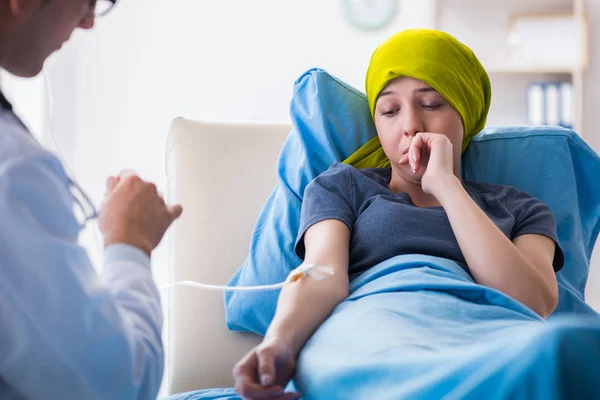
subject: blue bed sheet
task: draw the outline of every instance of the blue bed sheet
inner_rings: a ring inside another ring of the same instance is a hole
[[[236,393],[234,389],[226,388],[221,388],[219,389],[213,389],[197,391],[189,392],[171,396],[164,400],[242,400]]]
[[[600,317],[597,313],[557,318],[547,322],[525,306],[500,292],[478,285],[454,262],[429,256],[407,255],[393,258],[370,269],[351,283],[351,295],[341,304],[309,340],[299,358],[296,376],[289,389],[298,389],[303,395],[303,400],[326,399],[545,399],[600,399]],[[183,397],[179,399],[235,399],[230,391],[219,397]]]

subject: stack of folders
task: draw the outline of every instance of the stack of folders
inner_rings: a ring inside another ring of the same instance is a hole
[[[568,82],[554,82],[550,83],[534,83],[529,85],[527,91],[527,116],[529,125],[548,125],[561,126],[567,128],[572,128],[574,120],[574,105],[573,84]]]

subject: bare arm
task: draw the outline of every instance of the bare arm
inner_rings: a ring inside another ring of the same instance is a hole
[[[337,220],[325,220],[310,227],[304,237],[306,252],[305,263],[331,267],[334,269],[334,275],[320,281],[313,279],[302,279],[293,284],[285,286],[280,295],[275,317],[266,334],[265,340],[273,336],[282,339],[289,344],[295,358],[306,342],[322,322],[329,316],[333,309],[348,296],[349,286],[348,272],[350,231],[345,224]]]
[[[438,199],[448,215],[452,228],[463,254],[476,281],[481,284],[501,291],[521,302],[543,317],[548,317],[556,308],[558,300],[558,286],[552,264],[555,248],[554,241],[542,235],[522,235],[511,242],[469,196],[456,177],[439,182],[440,186]]]
[[[306,250],[305,262],[333,268],[334,274],[321,281],[308,278],[304,278],[285,286],[281,291],[275,316],[261,344],[252,350],[234,367],[233,374],[237,392],[246,400],[269,398],[276,400],[295,400],[301,396],[297,393],[284,393],[283,389],[294,374],[296,358],[306,342],[337,305],[348,296],[349,288],[348,268],[350,231],[345,224],[337,220],[325,220],[311,226],[304,235],[304,242]]]

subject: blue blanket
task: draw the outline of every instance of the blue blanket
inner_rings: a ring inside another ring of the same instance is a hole
[[[600,398],[600,320],[598,316],[556,320],[546,322],[522,304],[499,292],[476,284],[457,264],[446,260],[424,256],[400,256],[380,264],[353,281],[349,298],[339,306],[308,342],[300,356],[295,384],[304,395],[303,400],[324,399],[493,399],[531,399]]]
[[[190,392],[180,394],[169,397],[163,400],[242,400],[236,393],[234,389],[219,389],[213,389]]]
[[[337,307],[331,316],[308,341],[299,358],[296,376],[290,387],[301,391],[304,400],[325,399],[529,399],[600,399],[600,315],[564,317],[545,321],[525,306],[500,292],[478,285],[454,262],[427,256],[398,256],[374,267],[353,281],[349,298]],[[202,397],[197,392],[195,399],[216,398]]]

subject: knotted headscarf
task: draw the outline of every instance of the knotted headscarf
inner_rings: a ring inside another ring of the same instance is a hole
[[[374,116],[376,102],[380,93],[390,81],[401,76],[405,76],[420,80],[439,92],[458,113],[461,117],[464,129],[462,152],[466,150],[473,136],[484,128],[491,101],[491,85],[488,75],[472,50],[447,33],[429,29],[412,29],[397,33],[377,48],[371,58],[366,78],[366,89],[371,115]],[[381,167],[389,167],[390,163],[381,146],[377,136],[360,148],[344,162],[358,168]]]

